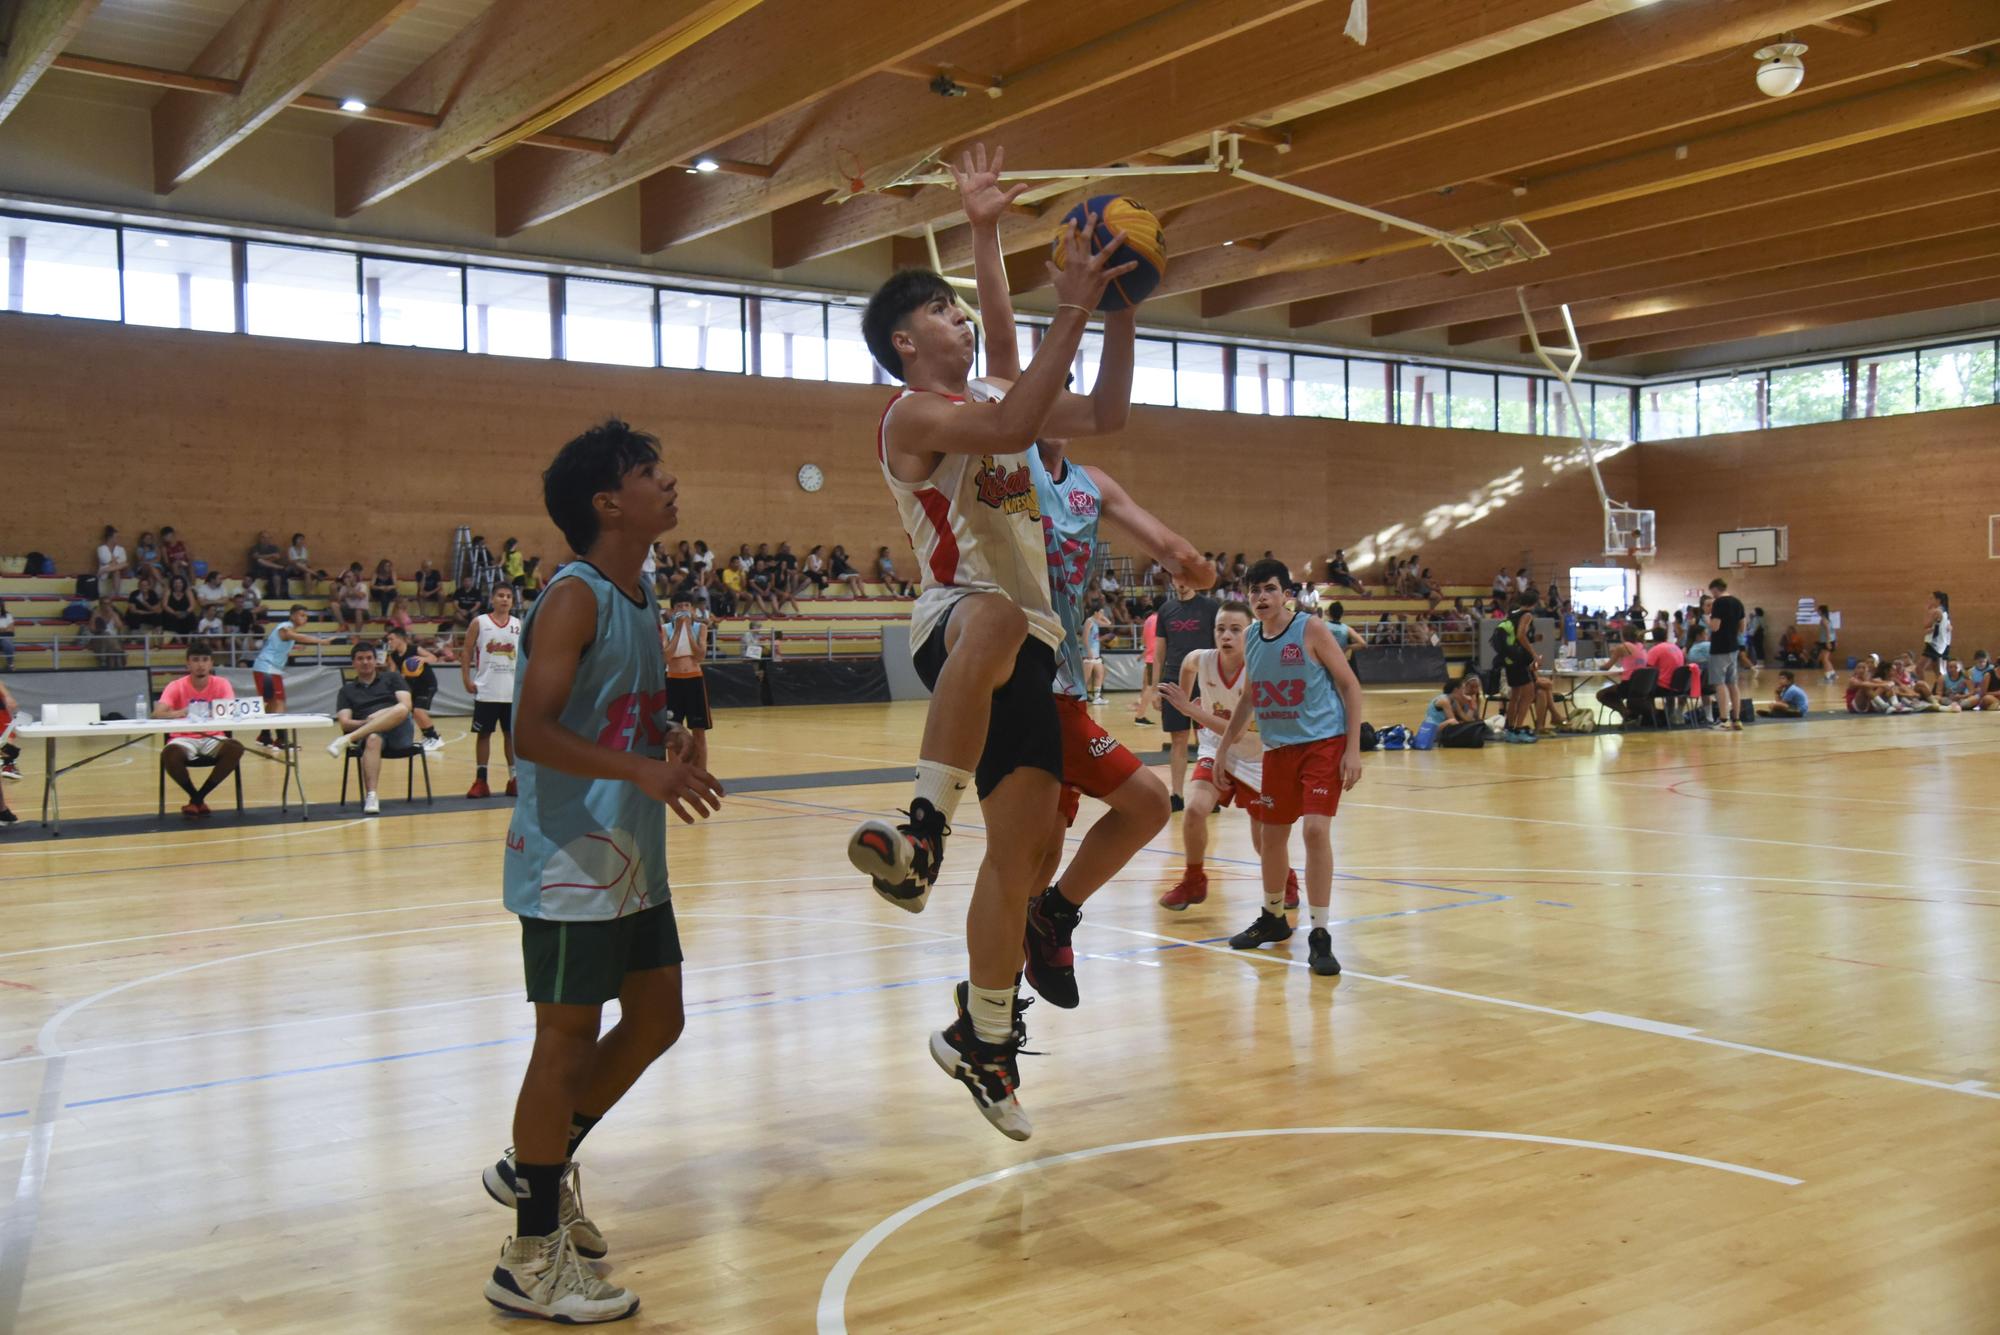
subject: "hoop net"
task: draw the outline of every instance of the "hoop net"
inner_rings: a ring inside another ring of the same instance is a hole
[[[854,150],[837,146],[832,153],[832,167],[841,184],[823,201],[828,204],[840,204],[861,195],[897,189],[907,178],[923,174],[926,168],[935,166],[943,170],[936,157],[944,147],[940,145],[914,158],[892,160],[886,163],[868,164]]]

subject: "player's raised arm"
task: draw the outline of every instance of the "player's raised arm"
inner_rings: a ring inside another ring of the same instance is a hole
[[[987,367],[989,376],[1014,382],[1022,375],[1011,296],[998,231],[998,219],[1029,186],[1026,182],[1007,189],[999,183],[1005,151],[996,147],[989,162],[983,142],[962,154],[959,166],[946,165],[957,185],[972,234],[972,248],[979,303],[979,320],[987,345]]]
[[[1045,433],[1065,437],[1107,435],[1122,430],[1128,421],[1136,342],[1136,308],[1129,307],[1104,313],[1104,340],[1096,379],[1088,396],[1065,390],[1051,410]]]
[[[1342,699],[1347,725],[1347,743],[1342,754],[1341,773],[1343,790],[1351,789],[1361,778],[1361,729],[1364,719],[1365,702],[1361,686],[1345,654],[1327,626],[1317,618],[1309,618],[1303,636],[1308,653],[1325,668]]]
[[[1104,517],[1125,530],[1144,554],[1159,562],[1164,569],[1179,582],[1197,590],[1209,589],[1215,584],[1216,570],[1188,541],[1134,501],[1113,478],[1097,467],[1087,467],[1086,471],[1099,486]]]

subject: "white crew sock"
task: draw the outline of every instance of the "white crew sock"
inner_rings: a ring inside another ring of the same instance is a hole
[[[1283,917],[1285,913],[1285,889],[1282,882],[1276,894],[1266,893],[1264,899],[1264,911],[1274,916]]]
[[[952,820],[960,800],[975,776],[970,773],[938,762],[919,760],[915,768],[914,797],[928,801],[948,822]]]
[[[1330,925],[1331,905],[1309,905],[1311,923],[1314,928],[1326,928]]]
[[[1015,988],[987,989],[968,983],[968,1011],[975,1033],[982,1041],[990,1043],[1004,1043],[1011,1040],[1016,997]]]

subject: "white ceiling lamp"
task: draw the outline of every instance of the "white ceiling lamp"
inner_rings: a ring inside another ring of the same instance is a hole
[[[696,172],[704,174],[714,173],[719,170],[720,164],[713,158],[705,156],[697,159],[693,165]]]
[[[352,114],[358,114],[368,110],[367,104],[359,99],[350,97],[343,100],[340,104],[340,110]]]
[[[1794,40],[1790,33],[1785,38],[1756,52],[1754,58],[1760,62],[1755,76],[1757,85],[1766,96],[1776,98],[1790,95],[1802,85],[1805,75],[1802,56],[1808,49],[1806,44]]]

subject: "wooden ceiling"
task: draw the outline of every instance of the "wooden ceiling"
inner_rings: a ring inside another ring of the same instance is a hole
[[[1074,168],[1198,161],[1211,131],[1240,129],[1246,168],[1447,230],[1518,217],[1550,248],[1546,258],[1470,275],[1424,238],[1215,174],[1117,182],[1164,216],[1172,259],[1162,294],[1186,294],[1207,320],[1271,311],[1292,329],[1514,354],[1524,333],[1514,288],[1549,322],[1569,303],[1593,364],[2000,300],[2000,2],[1982,0],[1373,0],[1366,45],[1343,35],[1350,0],[940,0],[887,13],[879,0],[71,0],[17,0],[0,75],[0,120],[52,66],[168,86],[151,110],[156,188],[168,197],[292,105],[327,111],[361,91],[371,104],[334,137],[332,194],[340,216],[357,216],[450,163],[492,156],[493,235],[532,243],[533,229],[616,191],[637,190],[641,249],[660,252],[766,215],[774,270],[892,238],[897,262],[922,263],[927,224],[949,269],[969,263],[969,245],[950,190],[930,186],[825,203],[857,171],[886,171],[978,139],[1006,145],[1011,168]],[[1002,227],[1015,288],[1034,291],[1051,222],[1097,185],[1038,191]],[[1809,44],[1803,88],[1769,99],[1756,88],[1754,50],[1788,32]]]

